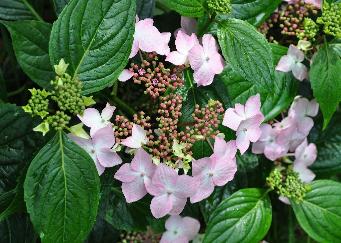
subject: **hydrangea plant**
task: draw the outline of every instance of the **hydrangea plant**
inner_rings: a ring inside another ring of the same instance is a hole
[[[0,4],[0,118],[0,242],[58,242],[67,243],[90,242],[160,242],[165,243],[210,242],[341,242],[341,116],[339,106],[341,99],[341,1],[331,0],[52,0],[48,2],[41,0],[3,0]]]

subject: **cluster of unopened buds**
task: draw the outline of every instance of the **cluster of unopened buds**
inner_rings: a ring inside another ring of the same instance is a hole
[[[283,38],[289,42],[283,44],[290,44],[296,41],[296,37],[299,39],[305,39],[305,40],[314,38],[314,36],[308,38],[312,35],[307,34],[307,26],[312,26],[308,23],[307,19],[312,18],[316,18],[321,7],[321,0],[285,0],[288,4],[283,5],[276,11],[273,14],[260,28],[260,31],[268,37],[269,41],[274,42],[282,42],[283,40],[279,39],[275,39],[278,34],[278,30],[280,30],[280,34],[287,38]]]

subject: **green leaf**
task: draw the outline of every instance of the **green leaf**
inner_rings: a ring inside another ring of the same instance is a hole
[[[332,48],[325,44],[317,53],[313,61],[309,74],[311,84],[313,91],[314,96],[319,104],[324,117],[324,123],[323,127],[326,128],[330,120],[337,108],[341,99],[341,77],[340,73],[341,67],[341,59],[337,52]]]
[[[318,180],[311,183],[312,190],[307,193],[302,203],[298,204],[291,202],[296,217],[300,225],[310,237],[319,242],[327,243],[334,242],[340,242],[341,236],[341,183],[327,180]]]
[[[5,20],[13,21],[16,20],[25,20],[36,19],[42,21],[42,19],[29,2],[28,0],[1,0],[0,3],[0,19]]]
[[[34,226],[41,238],[42,242],[68,242],[83,242],[90,231],[95,221],[99,202],[99,177],[94,163],[90,156],[82,149],[74,143],[62,132],[57,132],[54,138],[44,146],[31,163],[27,173],[24,185],[24,195],[27,208]]]
[[[203,4],[201,0],[161,0],[161,2],[169,8],[176,11],[177,12],[181,15],[183,16],[194,17],[200,17],[204,15],[205,10]]]
[[[58,15],[59,15],[67,4],[68,4],[69,0],[53,0],[55,10],[57,14]]]
[[[235,193],[230,197],[224,200],[216,209],[210,218],[207,228],[204,240],[204,243],[217,242],[227,242],[231,243],[238,242],[258,242],[263,239],[271,226],[272,212],[270,200],[267,194],[264,190],[255,188],[241,189]]]
[[[291,74],[289,74],[278,72],[275,73],[275,79],[276,84],[273,91],[258,85],[257,83],[246,80],[235,72],[230,68],[226,68],[223,73],[219,75],[218,80],[219,81],[224,83],[227,89],[227,93],[230,98],[232,105],[239,103],[244,104],[250,96],[255,95],[259,93],[261,97],[262,107],[262,111],[265,116],[265,120],[267,121],[275,117],[288,107],[292,102],[297,92],[297,88],[298,84],[293,78]]]
[[[33,243],[37,242],[37,238],[38,238],[35,232],[34,231],[32,224],[27,214],[15,214],[17,215],[13,215],[9,218],[1,222],[0,223],[0,234],[1,242],[12,243]]]
[[[50,81],[55,78],[55,74],[50,63],[48,51],[48,42],[51,30],[51,25],[47,23],[31,20],[25,20],[27,21],[2,22],[7,28],[11,34],[13,46],[18,62],[25,73],[35,82],[42,87],[46,88],[50,85]]]
[[[60,15],[58,19],[54,24],[51,33],[49,49],[52,64],[57,64],[63,57],[69,65],[68,71],[74,78],[78,77],[83,83],[83,93],[87,94],[98,91],[116,82],[118,77],[127,63],[131,50],[135,26],[136,0],[80,0],[70,2]]]
[[[282,56],[286,55],[288,51],[288,48],[284,46],[278,44],[270,43],[269,44],[270,46],[272,51],[273,61],[275,66],[277,66],[278,63]]]
[[[315,134],[312,134],[318,137],[313,140],[316,145],[318,149],[317,159],[310,168],[315,172],[320,174],[339,173],[341,172],[341,111],[335,113],[335,114],[331,120],[329,125],[326,129],[322,131],[322,126],[319,126],[314,129]]]
[[[7,98],[7,92],[6,85],[5,81],[3,77],[3,73],[0,67],[0,104],[1,102],[1,101],[5,101]]]
[[[155,0],[137,0],[137,14],[141,20],[142,19],[149,18],[153,16],[153,13],[155,5]]]
[[[24,161],[29,158],[36,146],[40,144],[39,140],[42,140],[42,136],[35,134],[32,130],[35,125],[36,125],[32,118],[19,107],[11,104],[0,104],[0,138],[1,136],[0,145],[0,165],[11,165],[26,162],[28,161]]]
[[[271,49],[265,37],[260,33],[250,24],[244,21],[236,19],[229,19],[219,23],[218,29],[218,38],[221,49],[225,58],[231,65],[234,71],[238,73],[247,80],[252,83],[256,84],[264,89],[266,89],[270,92],[274,92],[275,83],[274,68]]]
[[[255,26],[259,26],[261,24],[271,15],[281,2],[281,0],[233,0],[231,1],[232,5],[232,16],[235,18],[245,20],[249,22],[251,24]]]

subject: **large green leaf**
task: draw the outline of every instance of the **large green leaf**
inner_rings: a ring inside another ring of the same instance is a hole
[[[59,15],[67,4],[68,4],[69,0],[53,0],[55,10],[58,15]]]
[[[204,15],[205,10],[203,5],[202,0],[161,0],[161,2],[171,9],[172,9],[179,13],[179,14],[183,16],[194,17],[200,17]]]
[[[263,239],[270,227],[272,216],[272,212],[270,200],[267,194],[264,190],[255,188],[241,189],[235,193],[230,197],[224,200],[216,209],[210,218],[207,228],[204,240],[204,243],[217,242],[227,242],[231,243],[238,242],[258,242]]]
[[[0,19],[13,21],[14,20],[22,20],[33,19],[42,20],[40,16],[37,13],[29,2],[28,0],[1,0],[0,3]]]
[[[311,85],[313,90],[314,96],[319,104],[324,117],[324,123],[323,127],[326,128],[332,116],[336,110],[341,100],[341,77],[340,73],[341,67],[341,58],[335,50],[327,45],[324,45],[317,53],[313,61],[309,74]]]
[[[268,92],[273,92],[276,84],[274,73],[274,68],[271,49],[265,37],[260,33],[250,24],[244,21],[236,19],[227,19],[227,20],[220,22],[218,26],[218,35],[219,43],[225,58],[231,65],[234,71],[238,73],[248,81],[258,86],[268,90]]]
[[[42,242],[59,242],[64,243],[83,242],[90,231],[95,221],[99,202],[99,177],[94,163],[90,156],[82,149],[74,143],[62,132],[57,132],[54,138],[49,142],[45,146],[32,161],[28,170],[24,186],[24,195],[27,208],[34,226],[41,238]]]
[[[314,140],[309,140],[316,144],[318,149],[317,159],[311,167],[314,172],[326,174],[327,173],[341,173],[341,112],[336,112],[331,120],[329,125],[326,129],[322,131],[322,126],[318,126],[313,130],[314,134],[311,135],[317,136]]]
[[[47,23],[38,21],[30,20],[25,20],[27,21],[2,22],[8,29],[11,34],[13,46],[18,62],[25,73],[35,82],[42,87],[46,88],[50,85],[50,81],[54,79],[55,75],[51,65],[48,52],[49,38],[51,30],[51,25]]]
[[[114,83],[127,63],[131,50],[135,26],[136,0],[81,0],[77,1],[71,1],[59,16],[58,20],[54,23],[51,34],[49,47],[52,65],[58,63],[60,59],[64,58],[69,65],[68,71],[72,76],[77,77],[84,83],[83,92],[87,94],[98,91]]]
[[[260,86],[253,82],[246,80],[235,72],[230,68],[226,68],[223,73],[219,76],[218,81],[223,82],[227,88],[227,92],[232,104],[240,103],[244,104],[249,97],[258,93],[259,93],[261,97],[262,107],[262,111],[265,116],[265,120],[267,121],[275,117],[288,107],[291,103],[296,95],[297,89],[297,83],[290,74],[275,72],[276,84],[275,89],[272,91]]]
[[[233,0],[231,1],[232,5],[232,16],[235,18],[245,20],[255,26],[259,26],[261,24],[271,15],[281,2],[281,0]]]
[[[4,102],[5,100],[6,102],[7,96],[7,92],[6,85],[5,81],[3,77],[3,73],[0,67],[0,103]]]
[[[25,162],[26,158],[30,158],[32,152],[41,139],[43,138],[39,135],[34,133],[32,130],[35,125],[35,123],[32,118],[19,107],[11,104],[0,104],[0,118],[1,116],[0,125],[0,165],[11,165],[20,163]]]
[[[308,234],[312,238],[319,242],[327,243],[334,242],[340,242],[341,236],[341,183],[327,180],[319,180],[313,182],[311,185],[312,189],[306,195],[303,202],[299,203],[291,202],[293,208],[297,219],[300,225]]]

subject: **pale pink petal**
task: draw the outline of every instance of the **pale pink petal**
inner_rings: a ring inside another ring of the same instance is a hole
[[[148,192],[153,195],[157,195],[167,190],[165,189],[167,188],[173,188],[176,184],[178,177],[178,176],[177,172],[173,169],[169,167],[164,164],[159,164],[156,169],[152,179],[152,184],[150,188],[147,187]]]
[[[297,121],[297,131],[303,135],[304,137],[308,136],[310,132],[314,125],[314,122],[312,118],[308,117],[303,117],[298,120]]]
[[[122,140],[121,144],[122,144],[128,147],[136,149],[139,148],[141,148],[143,144],[146,144],[148,140],[146,134],[146,132],[141,126],[134,124],[132,130],[132,136]]]
[[[86,139],[76,136],[72,134],[68,134],[68,137],[79,146],[82,148],[96,161],[96,157],[94,147],[91,139]]]
[[[121,143],[121,144],[130,148],[139,148],[141,147],[141,143],[135,139],[133,139],[135,138],[131,136],[127,138],[122,140]]]
[[[172,208],[170,212],[168,213],[171,215],[179,215],[183,210],[186,204],[187,200],[186,198],[178,198],[172,195],[170,196],[172,199]]]
[[[264,150],[264,154],[267,159],[274,161],[279,158],[283,157],[288,151],[288,146],[281,145],[277,144],[272,144],[274,145],[267,145]]]
[[[188,240],[193,240],[199,232],[200,228],[200,224],[199,221],[193,218],[189,217],[184,217],[183,220],[183,224],[184,234],[187,236]]]
[[[84,125],[88,127],[97,129],[103,127],[102,119],[100,114],[99,111],[93,108],[87,108],[86,110],[85,108],[83,115],[77,115]]]
[[[116,173],[115,172],[114,178],[122,182],[131,182],[137,178],[139,176],[135,171],[131,170],[130,164],[126,163],[127,164],[123,164]]]
[[[128,69],[124,69],[120,75],[119,74],[118,80],[122,82],[124,82],[132,78],[134,74],[133,72],[132,72]]]
[[[189,241],[187,237],[179,235],[173,231],[168,231],[164,232],[161,238],[160,243],[175,243],[173,242],[180,243],[188,243]]]
[[[282,202],[288,205],[290,205],[290,202],[288,198],[283,196],[279,196],[279,198],[278,199]]]
[[[196,44],[190,51],[188,55],[188,57],[191,67],[194,71],[199,70],[206,60],[205,54],[204,53],[204,49],[200,44]]]
[[[311,100],[308,106],[306,113],[307,116],[314,117],[318,114],[319,106],[319,105],[314,98],[313,100]]]
[[[225,65],[224,60],[220,54],[218,53],[214,54],[212,54],[209,59],[208,64],[208,65],[212,71],[213,74],[219,74],[223,72],[224,68]]]
[[[192,164],[192,175],[195,176],[208,171],[210,167],[211,162],[211,158],[206,157],[198,160],[194,160]]]
[[[298,165],[307,166],[313,164],[317,157],[317,150],[316,145],[312,143],[308,145],[306,138],[303,143],[296,148],[295,155],[295,159],[294,164],[300,166]]]
[[[249,142],[257,142],[261,135],[261,131],[258,125],[254,125],[254,126],[249,127],[246,132],[246,134],[247,138],[251,141]]]
[[[170,53],[167,56],[166,61],[167,61],[175,65],[182,65],[186,63],[187,57],[186,55],[181,53],[177,51],[174,51]]]
[[[266,143],[261,141],[257,141],[257,142],[252,144],[252,153],[257,154],[263,154],[264,152],[264,148],[265,150]]]
[[[144,183],[143,178],[139,177],[137,178],[131,182],[125,183],[122,184],[122,191],[125,197],[127,202],[129,203],[137,201],[143,198],[147,193]]]
[[[215,165],[212,180],[213,178],[213,183],[218,186],[223,186],[228,182],[232,180],[233,180],[234,176],[237,171],[237,167],[236,160],[235,158],[231,159],[227,158],[221,158],[215,162]]]
[[[102,166],[98,161],[97,159],[95,162],[96,168],[98,172],[99,175],[102,175],[104,173],[105,169],[106,168]]]
[[[294,60],[290,57],[287,55],[283,56],[282,56],[279,62],[276,67],[276,70],[279,71],[283,72],[287,72],[291,71],[292,65],[294,65]]]
[[[245,132],[240,132],[238,133],[237,131],[237,135],[236,144],[237,148],[239,149],[241,154],[244,154],[248,148],[250,144],[250,142],[248,138],[247,137]]]
[[[199,86],[207,86],[211,84],[212,84],[215,75],[212,71],[212,70],[208,65],[204,64],[199,69],[194,71],[194,75],[193,75],[195,83]]]
[[[106,120],[104,121],[109,121],[113,115],[114,112],[116,108],[115,106],[112,106],[108,103],[107,103],[105,108],[102,111],[101,115],[102,119]]]
[[[143,172],[146,176],[151,177],[153,176],[157,165],[153,164],[151,156],[141,148],[139,149],[138,149],[131,163],[131,168],[135,171],[139,172]]]
[[[218,46],[216,41],[214,37],[210,34],[205,34],[202,38],[202,42],[205,54],[209,57],[210,55],[215,54],[218,52]]]
[[[296,62],[302,62],[304,59],[304,55],[303,51],[302,51],[293,45],[290,45],[288,51],[288,55],[293,58]]]
[[[99,163],[104,167],[112,167],[122,163],[122,159],[118,156],[118,154],[110,149],[106,148],[98,150],[97,149],[96,153]]]
[[[312,182],[316,175],[309,169],[303,165],[298,165],[294,164],[293,169],[298,173],[300,178],[303,182],[307,183]]]
[[[233,108],[228,108],[225,112],[223,122],[222,124],[227,127],[235,131],[237,131],[240,124],[243,119],[243,118],[238,115]]]
[[[171,35],[171,33],[161,33],[159,38],[159,42],[157,46],[156,45],[156,50],[155,50],[158,54],[163,55],[168,55],[170,52],[169,43]]]
[[[171,211],[173,207],[173,203],[171,197],[166,194],[162,194],[164,195],[154,197],[151,202],[150,207],[152,213],[155,218],[161,218],[168,214]]]
[[[137,39],[135,37],[133,43],[131,53],[129,57],[130,58],[132,58],[136,56],[139,50],[139,44]],[[125,80],[124,80],[123,76],[122,79],[123,80],[119,79],[120,81],[127,81]],[[125,79],[127,77],[126,75]]]
[[[176,184],[173,186],[169,188],[172,189],[174,195],[179,198],[186,198],[191,196],[195,193],[197,184],[193,177],[186,175],[178,175],[176,179]]]
[[[201,174],[203,175],[196,176],[194,177],[198,184],[197,190],[195,194],[192,196],[190,198],[191,203],[195,203],[201,201],[206,198],[207,198],[211,195],[214,190],[214,185],[211,177],[207,174]]]
[[[251,96],[247,101],[245,105],[245,113],[247,118],[250,118],[261,113],[260,111],[261,105],[260,96],[258,93],[257,95]]]
[[[115,143],[115,138],[113,130],[110,124],[107,126],[102,128],[97,131],[92,137],[94,146],[96,150],[96,151],[100,150],[104,148],[112,148]]]
[[[293,72],[294,77],[300,81],[302,81],[308,77],[308,71],[306,66],[305,65],[300,63],[296,63],[296,64],[292,66],[292,74]]]

